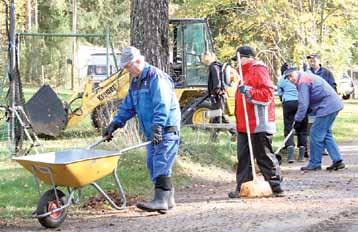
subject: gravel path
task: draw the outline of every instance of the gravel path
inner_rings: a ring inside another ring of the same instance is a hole
[[[247,199],[228,200],[227,193],[235,187],[234,173],[230,172],[220,172],[216,170],[204,172],[195,179],[193,185],[177,191],[177,199],[178,205],[175,209],[164,215],[153,213],[144,213],[132,207],[120,212],[112,211],[85,213],[78,216],[72,212],[60,228],[54,231],[84,231],[89,232],[102,231],[106,232],[117,231],[204,231],[208,232],[221,231],[256,231],[261,232],[298,231],[309,232],[313,231],[352,232],[358,232],[358,142],[344,143],[340,147],[347,165],[346,169],[336,172],[319,171],[308,173],[302,173],[298,170],[303,163],[286,164],[282,166],[286,196],[277,198]],[[0,224],[0,231],[45,231],[36,220],[25,219],[27,220],[14,221]],[[324,165],[329,165],[330,161],[327,155],[324,159]]]

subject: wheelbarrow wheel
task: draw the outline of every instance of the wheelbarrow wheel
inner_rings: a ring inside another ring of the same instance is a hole
[[[57,191],[57,192],[59,199],[61,205],[59,206],[57,201],[56,198],[55,191],[52,189],[53,190],[49,190],[43,194],[39,201],[37,208],[37,214],[39,215],[44,214],[62,206],[67,202],[65,195],[62,191],[58,190]],[[57,228],[65,219],[67,215],[67,211],[68,210],[64,209],[63,210],[56,212],[53,213],[45,217],[38,218],[38,220],[42,226],[46,227],[47,228]]]

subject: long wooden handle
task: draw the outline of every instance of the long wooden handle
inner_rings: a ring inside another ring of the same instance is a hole
[[[246,129],[248,140],[249,150],[251,163],[253,179],[255,182],[256,178],[256,175],[254,159],[252,144],[251,137],[250,129],[246,103],[246,98],[244,94],[242,94],[243,105],[244,109],[244,114]],[[237,57],[239,69],[239,72],[242,80],[241,83],[243,86],[243,79],[240,55],[238,51]]]

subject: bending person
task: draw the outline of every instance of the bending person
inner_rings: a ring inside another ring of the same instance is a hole
[[[299,103],[297,112],[295,116],[295,121],[294,128],[297,130],[301,129],[302,124],[307,112],[316,117],[310,131],[310,157],[308,165],[301,168],[302,171],[321,170],[322,154],[325,148],[327,150],[329,155],[333,162],[331,166],[327,167],[327,170],[337,170],[345,167],[340,152],[333,136],[332,129],[333,124],[339,111],[343,109],[343,104],[336,92],[324,79],[311,73],[301,72],[294,68],[286,70],[285,74],[289,80],[297,86],[299,98]]]

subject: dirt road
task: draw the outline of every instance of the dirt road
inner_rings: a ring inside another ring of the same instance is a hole
[[[193,185],[177,191],[177,198],[178,206],[166,215],[159,215],[155,213],[144,213],[132,207],[120,212],[112,211],[100,212],[96,215],[78,215],[71,214],[57,231],[84,231],[88,232],[103,231],[107,232],[114,231],[210,231],[260,231],[264,232],[275,231],[307,231],[358,232],[358,143],[344,143],[340,147],[347,165],[346,169],[336,172],[329,172],[325,170],[302,174],[299,170],[302,163],[286,164],[282,166],[286,196],[278,198],[228,200],[227,193],[234,188],[234,173],[215,170],[203,172],[194,181]],[[0,231],[44,231],[36,220],[31,219],[0,225]],[[324,165],[329,165],[330,161],[328,157],[324,157]]]

